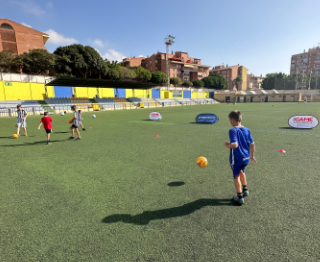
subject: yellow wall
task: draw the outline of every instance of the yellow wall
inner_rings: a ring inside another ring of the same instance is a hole
[[[99,94],[100,98],[111,97],[113,98],[114,96],[114,88],[99,88]]]
[[[202,92],[202,98],[209,98],[209,92]]]
[[[92,98],[96,97],[97,93],[97,88],[95,87],[91,87],[93,88],[87,88],[88,95],[87,96],[88,98]]]
[[[12,86],[4,86],[4,88],[5,96],[6,100],[32,100],[30,89],[30,83],[16,82],[9,82],[12,83]]]
[[[197,92],[191,92],[191,98],[199,98],[199,93]]]
[[[242,72],[242,77],[243,83],[242,81],[242,86],[241,90],[246,90],[247,88],[247,77],[248,69],[243,66],[241,66]]]
[[[83,87],[77,87],[76,89],[75,87],[76,97],[87,97],[88,95],[87,88]]]
[[[131,89],[126,89],[126,98],[134,97],[133,96],[133,90]]]
[[[5,101],[6,100],[5,96],[4,87],[4,81],[0,81],[0,101]]]
[[[55,97],[54,87],[52,86],[47,86],[47,93],[48,97],[53,98]]]
[[[30,83],[31,95],[31,99],[34,100],[43,100],[43,94],[45,94],[45,89],[44,84],[32,83]]]

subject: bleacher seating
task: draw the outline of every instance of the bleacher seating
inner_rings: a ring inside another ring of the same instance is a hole
[[[68,97],[70,98],[64,97],[60,98],[48,98],[45,100],[48,105],[53,109],[55,110],[62,111],[60,110],[68,111],[70,110],[72,105],[76,105],[77,107],[77,109],[83,109],[88,110],[92,108],[92,102],[87,98],[74,98]]]
[[[140,103],[144,103],[144,107],[159,107],[160,105],[159,103],[154,100],[150,98],[144,98],[130,97],[132,98],[127,98],[137,106],[139,106]]]
[[[15,116],[17,115],[16,110],[17,112],[17,105],[19,104],[21,105],[23,110],[24,110],[29,114],[33,114],[38,115],[44,112],[45,111],[41,104],[38,103],[38,101],[22,100],[19,100],[15,101],[1,101],[0,104],[0,112],[1,116],[4,116],[8,114],[10,108],[11,116]]]
[[[179,102],[174,99],[157,99],[157,100],[161,105],[166,106],[177,106],[182,105]]]
[[[97,98],[95,99],[104,109],[109,110],[113,110],[128,109],[132,109],[136,108],[136,106],[129,102],[124,98]]]
[[[197,103],[191,99],[187,98],[180,98],[175,100],[177,100],[177,101],[183,105],[196,105]]]
[[[193,99],[196,103],[201,104],[211,104],[220,103],[214,99],[210,98],[193,98],[192,101]]]

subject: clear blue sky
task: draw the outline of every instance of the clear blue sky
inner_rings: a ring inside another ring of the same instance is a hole
[[[50,33],[51,37],[46,46],[49,51],[54,51],[57,46],[71,44],[75,42],[95,47],[106,58],[119,60],[123,57],[143,55],[147,56],[160,51],[165,52],[164,38],[169,34],[176,36],[176,42],[172,47],[172,51],[187,51],[191,57],[200,58],[203,64],[213,66],[223,64],[231,65],[238,64],[246,66],[253,73],[257,75],[275,72],[282,72],[289,73],[291,55],[302,52],[320,42],[319,26],[320,22],[320,0],[314,0],[219,0],[182,0],[117,0],[100,1],[94,0],[89,1],[79,0],[1,0],[0,17],[26,24],[37,30]]]

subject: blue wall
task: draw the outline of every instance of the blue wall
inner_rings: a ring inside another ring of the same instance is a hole
[[[214,98],[214,92],[209,92],[209,98]]]
[[[126,96],[126,90],[124,89],[118,88],[118,95],[117,93],[117,89],[115,87],[114,92],[115,97],[117,94],[118,96],[118,97],[122,97],[125,98]]]
[[[54,86],[55,97],[72,97],[73,94],[72,87],[56,86]]]
[[[153,99],[160,98],[161,97],[160,93],[160,89],[152,89],[152,97]]]
[[[183,98],[190,98],[191,100],[191,91],[184,91],[183,94]]]

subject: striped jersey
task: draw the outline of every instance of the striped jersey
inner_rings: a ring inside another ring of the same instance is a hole
[[[248,163],[249,162],[250,152],[250,145],[254,143],[254,141],[248,128],[242,126],[240,127],[235,127],[229,130],[230,145],[231,144],[238,144],[238,148],[230,149],[230,164],[233,165],[243,165]]]
[[[17,122],[23,122],[27,120],[23,119],[25,120],[22,119],[27,115],[25,111],[23,110],[19,111],[18,109],[17,111]]]
[[[73,124],[74,125],[78,126],[79,124],[79,120],[81,117],[81,116],[78,112],[74,112],[73,117],[74,117]]]

